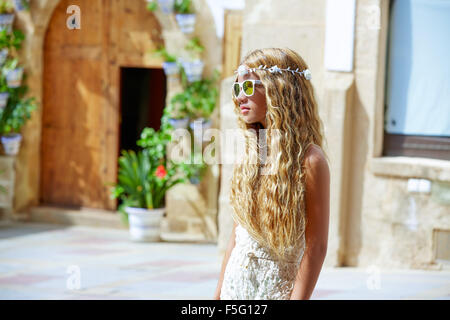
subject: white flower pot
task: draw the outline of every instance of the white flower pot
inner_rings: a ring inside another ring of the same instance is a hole
[[[166,75],[167,76],[171,76],[177,74],[179,71],[179,67],[177,63],[175,62],[163,62],[163,66],[164,72]]]
[[[196,14],[176,14],[176,19],[179,26],[182,32],[186,34],[189,34],[193,32],[195,27]]]
[[[204,135],[206,130],[210,128],[212,124],[211,120],[202,118],[198,118],[193,121],[190,122],[189,126],[193,132],[194,136],[194,142],[197,144],[202,144],[204,140]]]
[[[2,109],[6,107],[8,101],[9,95],[9,93],[7,92],[0,92],[0,109]]]
[[[12,26],[14,19],[15,16],[14,13],[9,13],[11,14],[0,14],[0,31],[5,29],[9,32],[13,31],[12,30]]]
[[[29,6],[29,0],[14,0],[14,3],[16,11],[20,11],[27,10],[27,9]]]
[[[6,60],[7,56],[8,56],[9,50],[8,48],[3,48],[5,49],[0,50],[0,66],[2,66]]]
[[[193,177],[189,178],[190,183],[194,185],[199,185],[201,181],[200,182],[200,178],[195,176],[196,177]]]
[[[161,222],[166,208],[149,209],[132,207],[125,207],[125,210],[128,215],[130,237],[132,241],[145,242],[157,242],[161,240],[160,233],[161,235]]]
[[[204,66],[204,63],[200,60],[197,60],[193,61],[183,61],[182,64],[184,69],[186,73],[187,78],[189,82],[192,82],[201,80]]]
[[[23,72],[23,67],[20,67],[9,71],[6,76],[7,83],[8,87],[13,88],[21,87],[20,86],[22,82]]]
[[[8,155],[15,155],[19,152],[20,144],[22,138],[21,134],[15,133],[17,134],[12,134],[6,135],[1,137],[1,140],[5,154]]]
[[[168,119],[169,123],[175,128],[173,129],[179,129],[179,128],[183,129],[187,129],[188,127],[189,122],[189,118],[187,117],[185,118],[178,119],[170,118]]]
[[[173,13],[174,3],[176,1],[172,0],[158,0],[159,7],[160,7],[162,12],[165,14],[171,14]]]

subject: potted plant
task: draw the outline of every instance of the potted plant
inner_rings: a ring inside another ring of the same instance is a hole
[[[152,167],[148,152],[140,151],[136,154],[133,150],[127,151],[123,150],[119,161],[118,184],[113,188],[112,193],[113,198],[120,198],[122,202],[119,212],[123,215],[122,218],[128,221],[131,239],[135,241],[160,241],[160,223],[164,213],[164,208],[162,205],[162,196],[164,193],[161,187],[163,179],[167,176],[165,169],[158,167],[156,168]]]
[[[137,145],[148,151],[151,158],[154,159],[155,166],[163,164],[166,168],[169,167],[168,174],[172,174],[172,170],[178,174],[180,180],[176,183],[181,183],[189,180],[196,179],[201,177],[207,165],[203,160],[201,153],[194,154],[192,151],[189,156],[178,162],[171,160],[167,162],[166,152],[168,143],[171,141],[171,137],[172,127],[167,121],[165,113],[162,118],[161,128],[157,131],[151,128],[145,128],[141,134],[141,138],[137,141]]]
[[[205,130],[210,129],[212,124],[211,120],[207,118],[199,117],[189,123],[189,127],[193,133],[194,141],[196,143],[200,145],[203,143],[203,137]]]
[[[158,0],[158,3],[160,7],[162,12],[166,14],[172,14],[174,10],[174,4],[175,0]]]
[[[36,109],[35,98],[19,98],[20,94],[15,91],[10,94],[8,102],[6,107],[0,110],[0,126],[1,140],[5,154],[10,155],[16,155],[19,150],[22,137],[20,130],[27,120],[30,119],[32,111]],[[25,89],[23,86],[21,89]]]
[[[164,14],[172,14],[174,10],[174,4],[175,0],[158,0],[156,3],[156,0],[147,0],[147,9],[152,12],[156,11],[159,6]]]
[[[9,53],[9,49],[7,48],[3,48],[1,49],[0,50],[0,67],[3,66],[3,65],[7,58]]]
[[[189,93],[185,91],[176,94],[172,97],[168,106],[164,109],[164,113],[170,125],[175,129],[181,128],[186,129],[188,128],[189,120],[189,111],[188,109]]]
[[[188,106],[189,111],[191,115],[191,121],[189,126],[193,133],[195,143],[202,144],[204,131],[211,127],[212,124],[210,119],[211,115],[215,108],[218,95],[218,91],[216,84],[219,74],[216,69],[215,73],[211,79],[206,78],[192,83],[188,86],[187,90],[190,92],[190,100]]]
[[[165,193],[175,185],[186,181],[192,174],[184,164],[177,164],[172,161],[166,162],[166,147],[170,139],[167,128],[163,127],[158,132],[151,128],[145,128],[141,135],[141,139],[136,143],[144,149],[137,152],[131,151],[122,151],[122,155],[119,159],[119,166],[118,183],[112,189],[112,197],[121,199],[122,203],[119,207],[119,211],[122,215],[123,220],[129,224],[131,239],[135,241],[160,241],[160,225],[165,211],[164,202]]]
[[[14,8],[10,2],[11,1],[5,0],[0,0],[0,30],[6,30],[9,32],[11,32],[14,19]]]
[[[5,29],[0,31],[0,66],[3,66],[8,56],[10,49],[12,49],[13,53],[17,50],[21,48],[21,44],[25,37],[23,33],[19,30],[14,30],[13,32],[9,32]],[[5,79],[5,75],[3,72],[0,76],[0,110],[6,107],[10,93]],[[9,67],[10,69],[13,65],[17,66],[17,60],[12,59],[9,63],[9,66],[5,66],[6,74]]]
[[[189,180],[191,184],[198,185],[201,181],[206,171],[207,165],[203,160],[203,156],[202,153],[194,152],[192,149],[191,156],[191,160],[190,165],[191,175],[189,176]]]
[[[21,44],[25,37],[23,33],[19,30],[15,30],[11,33],[6,30],[0,30],[0,66],[2,66],[6,60],[8,56],[10,49],[17,50],[21,48]]]
[[[157,10],[158,6],[158,2],[157,4],[156,0],[145,0],[147,1],[147,5],[146,7],[149,11],[153,12]]]
[[[21,45],[24,39],[25,39],[25,35],[19,30],[14,30],[11,32],[7,32],[7,30],[0,30],[0,48],[7,48],[11,49],[12,48],[17,49],[17,50],[21,48]]]
[[[164,60],[163,65],[164,73],[168,76],[170,77],[179,73],[179,69],[176,56],[169,54],[166,49],[162,46],[161,46],[156,50],[155,51],[155,55],[162,57]]]
[[[195,15],[192,2],[191,0],[175,0],[174,6],[174,10],[176,14],[176,19],[179,26],[182,32],[186,34],[190,34],[194,31],[196,15]]]
[[[189,41],[185,47],[185,49],[188,53],[190,58],[191,59],[187,60],[182,59],[181,61],[183,68],[182,73],[184,73],[188,82],[192,82],[197,81],[201,79],[204,66],[204,64],[200,57],[202,52],[204,51],[204,46],[200,42],[197,36]]]
[[[218,90],[216,84],[219,74],[217,70],[216,70],[212,78],[205,78],[188,84],[185,90],[189,99],[187,104],[189,112],[193,121],[197,119],[209,119],[211,115],[214,110],[218,96]]]
[[[1,77],[0,82],[0,108],[1,110],[5,108],[7,105],[8,99],[10,94],[7,86],[4,77]]]
[[[14,5],[16,10],[19,11],[29,10],[29,0],[14,0]]]
[[[11,59],[7,59],[7,60],[2,68],[2,72],[3,74],[6,78],[7,84],[9,88],[16,88],[20,87],[22,83],[23,73],[23,67],[18,66],[18,60],[15,58]]]

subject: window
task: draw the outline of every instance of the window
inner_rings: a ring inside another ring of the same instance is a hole
[[[450,21],[450,0],[393,0],[391,4],[387,67],[384,140],[383,155],[392,156],[413,156],[450,160],[450,43],[449,39]]]

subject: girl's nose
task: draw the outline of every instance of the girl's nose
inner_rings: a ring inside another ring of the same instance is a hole
[[[247,100],[247,96],[244,94],[242,89],[241,89],[237,98],[237,99],[241,104],[241,102],[245,102]]]

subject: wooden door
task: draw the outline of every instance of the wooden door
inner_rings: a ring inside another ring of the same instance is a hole
[[[119,122],[120,66],[130,66],[152,68],[161,68],[162,61],[153,57],[148,53],[163,43],[159,24],[153,14],[146,9],[145,1],[105,0],[79,0],[75,1],[61,0],[51,18],[44,43],[44,62],[43,107],[41,157],[41,179],[40,198],[42,204],[75,207],[88,207],[115,210],[118,201],[110,199],[110,184],[117,181],[117,160],[119,153]],[[81,14],[81,29],[67,29],[66,20],[70,15],[65,12],[72,3],[79,6]]]
[[[62,0],[56,9],[49,24],[44,45],[43,119],[41,154],[41,203],[74,207],[85,207],[115,209],[115,202],[109,199],[109,188],[103,184],[108,181],[115,182],[115,167],[105,167],[105,118],[110,106],[104,91],[108,77],[106,53],[107,41],[104,36],[108,23],[102,1],[82,0],[75,1],[81,11],[81,29],[68,29],[65,22],[69,16],[66,11],[73,1]]]

